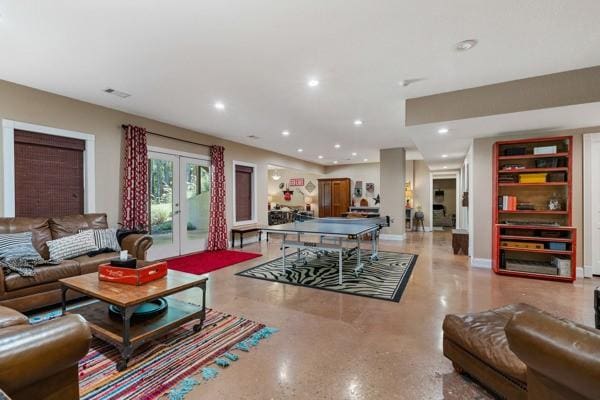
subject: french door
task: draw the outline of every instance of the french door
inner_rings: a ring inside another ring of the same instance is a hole
[[[160,259],[205,250],[208,232],[210,196],[210,169],[208,160],[157,152],[149,152],[149,161],[150,233],[153,238],[154,242],[148,253],[150,259]]]

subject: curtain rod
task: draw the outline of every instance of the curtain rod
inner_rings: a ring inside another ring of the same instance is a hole
[[[150,131],[145,131],[149,134],[166,138],[183,142],[193,144],[210,148],[213,146],[207,144],[199,143],[183,139],[181,139],[157,133]],[[127,129],[129,125],[122,124],[122,129]]]

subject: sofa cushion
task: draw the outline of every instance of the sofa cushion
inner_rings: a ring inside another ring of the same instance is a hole
[[[32,243],[34,247],[44,259],[49,259],[49,252],[46,243],[47,241],[52,240],[52,234],[49,225],[49,220],[46,218],[37,218],[17,217],[15,218],[0,218],[0,233],[16,233],[30,231],[32,232]]]
[[[108,228],[106,214],[103,213],[99,214],[87,214],[75,215],[60,217],[54,217],[49,220],[50,231],[52,235],[52,239],[58,239],[67,236],[73,235],[79,232],[79,230],[92,229],[104,229]]]
[[[524,363],[510,350],[504,329],[510,319],[516,312],[534,309],[533,307],[525,304],[513,304],[498,309],[463,315],[446,315],[443,324],[444,337],[452,341],[469,353],[503,374],[524,383],[527,381],[527,369]]]
[[[50,252],[50,258],[54,261],[60,261],[65,259],[69,259],[86,254],[87,253],[99,250],[95,243],[93,230],[86,230],[74,235],[64,237],[47,242]]]
[[[36,267],[36,275],[32,277],[22,277],[16,274],[11,274],[5,277],[5,287],[7,291],[12,291],[45,283],[55,282],[60,279],[81,274],[80,273],[79,263],[71,260],[66,260],[57,265],[47,265]]]
[[[98,268],[98,265],[105,263],[109,263],[110,259],[118,257],[120,253],[114,252],[104,253],[91,257],[85,255],[77,257],[71,260],[78,262],[80,266],[80,273],[83,274],[97,272]]]

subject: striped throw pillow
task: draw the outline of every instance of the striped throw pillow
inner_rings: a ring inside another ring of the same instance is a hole
[[[93,229],[94,238],[96,246],[100,249],[108,248],[114,251],[120,251],[121,248],[118,242],[116,234],[117,230],[116,228],[109,228],[107,229]],[[83,229],[79,230],[80,233],[86,231]]]
[[[92,230],[88,230],[77,234],[46,242],[48,246],[51,260],[56,261],[72,258],[98,250],[98,248],[95,242],[94,235]]]
[[[34,276],[35,272],[34,267],[46,262],[35,249],[32,243],[32,232],[21,232],[23,233],[5,234],[0,234],[0,265],[5,269],[7,273],[15,272],[22,276]]]

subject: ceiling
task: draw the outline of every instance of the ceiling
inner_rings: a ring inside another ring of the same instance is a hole
[[[449,136],[433,136],[438,126],[404,127],[404,100],[414,97],[597,65],[600,61],[600,27],[596,19],[600,12],[599,0],[566,1],[562,0],[518,0],[488,1],[473,0],[391,1],[377,0],[195,1],[117,0],[89,1],[63,0],[43,1],[1,0],[0,5],[0,78],[108,107],[160,120],[168,123],[323,164],[378,161],[379,149],[402,146],[421,152],[430,165],[439,167],[441,153],[451,155],[444,161],[457,163],[466,153],[464,141],[504,131],[502,127],[472,124],[467,120],[453,123]],[[510,129],[542,129],[546,123],[528,115],[510,121]],[[480,43],[469,52],[458,52],[453,48],[458,41],[476,37]],[[102,92],[108,87],[132,94],[124,99]],[[398,84],[402,79],[424,79],[406,87]],[[319,87],[307,87],[308,79],[319,79]],[[226,110],[216,110],[212,105],[222,100]],[[361,127],[353,124],[355,118],[365,121]],[[290,136],[283,137],[281,131],[290,130]]]

